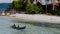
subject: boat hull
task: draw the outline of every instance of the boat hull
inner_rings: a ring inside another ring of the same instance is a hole
[[[10,26],[14,29],[21,30],[26,29],[26,26],[22,27],[14,27]]]

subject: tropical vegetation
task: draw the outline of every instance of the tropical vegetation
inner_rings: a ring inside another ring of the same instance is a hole
[[[38,14],[43,13],[44,14],[45,13],[46,14],[45,12],[46,12],[46,10],[45,10],[46,8],[44,10],[44,7],[42,6],[37,4],[38,2],[35,4],[32,2],[35,0],[19,0],[17,1],[13,1],[8,9],[15,9],[17,11],[25,11],[26,14]],[[48,7],[47,12],[48,15],[49,14],[56,15],[60,15],[60,3],[59,6],[54,6],[54,10],[51,9],[51,11]],[[49,10],[48,11],[48,9],[49,9]]]

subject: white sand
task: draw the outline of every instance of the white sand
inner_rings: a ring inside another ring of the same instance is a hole
[[[54,23],[60,23],[60,17],[56,16],[54,16],[42,15],[36,14],[32,15],[31,13],[31,15],[27,14],[15,14],[14,17],[15,15],[17,19],[18,17],[20,20],[20,18],[25,20],[29,20],[34,21],[43,22]],[[12,14],[11,16],[13,16]]]

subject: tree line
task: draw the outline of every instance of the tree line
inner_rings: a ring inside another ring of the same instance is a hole
[[[46,11],[46,7],[45,6],[47,5],[43,6],[40,2],[38,2],[35,4],[32,2],[35,0],[20,0],[16,1],[13,1],[9,7],[10,8],[6,8],[10,10],[11,9],[13,9],[17,11],[25,11],[26,14],[41,14],[39,13],[43,14],[47,14],[56,15],[60,16],[60,3],[59,6],[54,6],[54,10],[52,9],[53,5],[51,4],[52,5],[48,5],[47,9],[47,13]],[[51,7],[50,8],[50,6],[51,6]]]

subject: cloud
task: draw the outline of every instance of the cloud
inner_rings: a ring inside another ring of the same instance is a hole
[[[10,3],[14,0],[0,0],[0,3]]]

